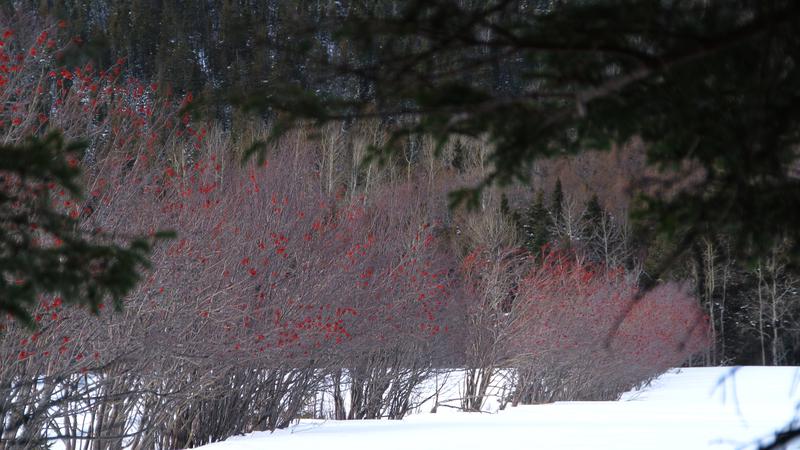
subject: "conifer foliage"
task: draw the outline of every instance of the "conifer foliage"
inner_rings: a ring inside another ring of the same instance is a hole
[[[127,244],[119,245],[104,237],[102,232],[82,230],[78,225],[79,211],[71,206],[79,201],[81,193],[77,163],[82,144],[66,144],[58,133],[53,133],[41,138],[32,137],[20,144],[0,147],[0,271],[0,310],[30,325],[35,322],[29,311],[43,294],[57,294],[63,302],[87,306],[96,312],[104,301],[114,300],[115,306],[139,282],[141,270],[147,267],[151,241],[144,239],[136,239]]]
[[[642,139],[649,163],[662,175],[642,188],[636,215],[655,230],[682,240],[674,254],[686,253],[691,243],[720,231],[730,234],[729,247],[738,257],[752,261],[787,239],[794,261],[800,261],[800,232],[795,225],[800,219],[800,186],[797,169],[800,70],[797,65],[800,6],[792,0],[719,2],[674,1],[640,2],[623,0],[570,2],[509,0],[486,1],[416,0],[391,7],[352,4],[344,16],[319,21],[313,32],[335,36],[343,51],[326,58],[315,58],[314,41],[306,30],[300,32],[286,45],[310,58],[307,82],[278,78],[246,104],[251,109],[282,112],[280,128],[307,118],[319,122],[364,116],[401,117],[393,139],[374,151],[378,159],[399,151],[402,136],[424,134],[442,143],[466,136],[485,136],[492,145],[491,168],[476,185],[455,192],[453,200],[477,206],[485,186],[528,179],[537,160]],[[354,81],[368,87],[364,96],[318,89],[317,84]]]

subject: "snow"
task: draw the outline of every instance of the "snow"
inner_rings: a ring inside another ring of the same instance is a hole
[[[553,404],[511,407],[496,413],[465,413],[442,407],[433,415],[425,408],[401,421],[338,421],[300,420],[296,425],[273,433],[260,432],[201,447],[206,450],[233,450],[337,448],[390,450],[397,449],[409,450],[453,448],[490,450],[495,449],[738,449],[757,448],[758,438],[764,444],[775,430],[785,426],[794,416],[800,393],[797,386],[798,370],[792,367],[758,367],[718,368],[689,368],[669,371],[641,390],[625,393],[620,401],[602,402],[558,402]],[[800,449],[799,442],[790,448]]]

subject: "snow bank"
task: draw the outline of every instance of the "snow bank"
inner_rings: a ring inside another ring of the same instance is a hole
[[[777,429],[784,426],[794,417],[796,404],[800,401],[800,390],[795,385],[798,380],[798,369],[790,367],[744,367],[740,368],[692,368],[669,371],[642,390],[626,393],[619,402],[568,402],[511,408],[495,413],[461,413],[431,414],[424,410],[401,421],[351,421],[347,422],[302,420],[292,427],[272,433],[255,433],[202,447],[207,450],[305,449],[327,448],[420,450],[449,448],[490,450],[494,448],[511,449],[723,449],[756,448],[758,439],[768,437]]]

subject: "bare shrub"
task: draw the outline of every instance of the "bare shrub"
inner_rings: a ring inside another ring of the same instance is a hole
[[[674,283],[663,284],[645,293],[629,313],[627,309],[637,293],[637,286],[620,271],[586,264],[567,255],[551,252],[543,257],[540,265],[534,266],[520,283],[511,313],[514,318],[511,325],[514,338],[510,351],[519,375],[514,403],[536,403],[560,400],[616,399],[621,393],[650,379],[667,369],[681,364],[709,344],[705,315],[685,287]],[[624,316],[622,326],[613,335],[615,322]]]

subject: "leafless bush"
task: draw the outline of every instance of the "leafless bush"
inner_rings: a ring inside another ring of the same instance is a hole
[[[541,264],[534,267],[520,283],[511,313],[513,320],[511,326],[514,342],[510,349],[519,378],[514,403],[536,403],[560,400],[616,399],[621,393],[648,380],[669,368],[678,365],[708,345],[707,323],[702,311],[683,286],[673,283],[664,284],[649,291],[628,311],[637,292],[636,285],[621,271],[586,264],[572,257],[552,252],[545,255]],[[614,325],[623,317],[622,326],[617,330]]]

